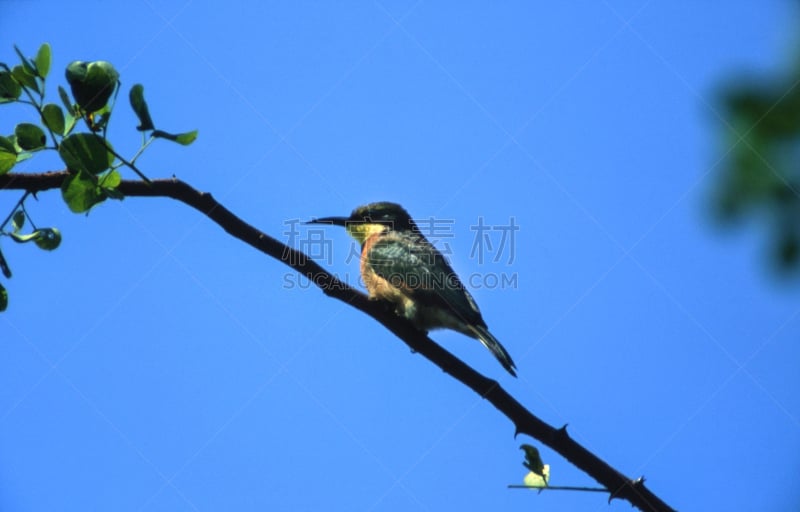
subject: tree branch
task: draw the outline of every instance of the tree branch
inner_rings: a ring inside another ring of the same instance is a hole
[[[118,190],[128,197],[169,197],[192,207],[216,223],[228,233],[260,251],[282,262],[306,277],[318,286],[327,295],[342,301],[374,318],[407,344],[412,350],[421,354],[490,403],[513,423],[517,434],[526,434],[548,446],[593,478],[609,491],[609,500],[616,498],[624,499],[643,511],[663,512],[674,510],[644,486],[644,478],[633,479],[628,478],[575,441],[567,434],[566,425],[556,429],[535,416],[509,394],[495,381],[481,375],[379,302],[369,300],[366,295],[339,280],[303,253],[285,245],[243,221],[214,199],[211,194],[198,191],[182,181],[174,178],[154,180],[149,184],[142,181],[124,180]],[[33,193],[59,188],[68,175],[67,171],[36,174],[8,174],[0,177],[0,190],[24,190]]]

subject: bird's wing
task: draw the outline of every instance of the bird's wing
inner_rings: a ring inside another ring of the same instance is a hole
[[[416,302],[425,306],[444,307],[467,324],[486,326],[474,300],[465,288],[443,255],[425,239],[410,239],[403,237],[384,237],[373,244],[368,250],[367,261],[372,270],[395,287],[400,289]]]

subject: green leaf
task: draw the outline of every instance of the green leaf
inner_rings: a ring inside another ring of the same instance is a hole
[[[2,253],[2,251],[0,251],[0,270],[5,277],[9,279],[12,277],[12,273],[9,266],[8,265],[6,260]]]
[[[39,86],[34,75],[31,75],[27,70],[27,69],[20,65],[18,65],[13,67],[11,73],[15,80],[21,85],[31,89],[38,93],[40,92]]]
[[[538,474],[533,472],[529,472],[524,478],[523,483],[528,487],[540,489],[548,487],[550,476],[550,467],[546,463],[543,467],[542,474]]]
[[[91,174],[97,174],[101,173],[109,168],[113,162],[114,158],[113,154],[107,149],[106,144],[99,136],[89,133],[78,133],[67,136],[61,143],[58,151],[61,158],[69,169],[76,171],[85,171]]]
[[[12,139],[8,137],[0,136],[0,150],[4,150],[11,153],[16,153],[16,149],[14,143]]]
[[[66,90],[62,86],[58,86],[58,92],[63,105],[66,109],[68,114],[71,116],[76,117],[76,114],[71,100]]]
[[[72,212],[79,213],[86,212],[95,205],[104,201],[106,197],[98,186],[94,177],[84,171],[81,171],[76,174],[70,175],[62,184],[62,196]]]
[[[36,68],[38,72],[38,76],[43,79],[48,75],[51,64],[51,46],[47,43],[43,43],[40,47],[38,51],[34,63],[35,61]]]
[[[17,163],[17,157],[16,153],[9,152],[2,148],[0,148],[0,176],[7,174]]]
[[[198,136],[198,130],[191,130],[193,131],[181,133],[176,136],[176,142],[182,145],[187,146],[194,142]]]
[[[16,242],[21,243],[25,243],[33,241],[39,248],[50,251],[56,249],[60,244],[62,238],[60,232],[57,228],[43,228],[26,235],[22,235],[16,232],[6,233]]]
[[[0,103],[14,101],[18,99],[22,92],[22,88],[19,84],[13,77],[11,72],[5,71],[0,71]]]
[[[6,233],[11,239],[18,243],[25,243],[33,241],[37,239],[41,236],[40,232],[38,230],[26,235],[21,234],[12,232],[13,233]]]
[[[117,170],[113,170],[108,173],[98,178],[98,183],[101,187],[106,188],[114,189],[118,187],[121,183],[122,179],[121,175]]]
[[[0,149],[0,176],[1,176],[9,172],[17,162],[17,158],[16,155],[8,152],[3,149]]]
[[[124,199],[124,195],[118,190],[118,188],[122,181],[121,175],[117,170],[113,170],[98,179],[99,183],[104,193],[110,198],[120,200]]]
[[[66,77],[76,101],[81,108],[90,113],[102,109],[108,102],[117,86],[119,74],[110,62],[96,61],[88,63],[80,61],[74,61],[67,66]]]
[[[24,225],[26,216],[24,211],[20,209],[15,212],[12,218],[12,228],[15,233],[19,231]]]
[[[16,163],[19,163],[32,157],[33,155],[32,153],[28,152],[18,152],[16,156]]]
[[[536,488],[543,488],[548,486],[550,475],[550,470],[549,465],[544,464],[537,448],[528,444],[524,444],[519,447],[525,452],[525,462],[522,464],[531,471],[524,477],[524,484],[529,487]]]
[[[141,131],[154,130],[154,125],[152,119],[149,113],[148,105],[144,99],[143,92],[143,85],[139,84],[135,84],[131,89],[129,96],[131,105],[140,122],[136,129]]]
[[[40,248],[44,250],[51,251],[56,249],[60,245],[62,238],[60,231],[56,228],[43,228],[36,231],[41,235],[35,239],[35,244]]]
[[[11,139],[6,137],[0,136],[0,175],[6,174],[17,162],[17,152]]]
[[[46,139],[44,131],[37,125],[29,123],[20,123],[15,128],[15,134],[17,143],[22,150],[31,151],[43,148],[46,143]]]
[[[152,135],[158,138],[162,138],[173,141],[185,146],[189,145],[196,140],[198,134],[198,130],[195,130],[178,134],[173,134],[159,130],[155,130]]]
[[[65,119],[63,111],[61,107],[53,103],[45,104],[42,111],[42,119],[44,124],[55,133],[59,135],[63,135],[65,130]]]
[[[33,76],[36,76],[37,74],[34,64],[26,57],[24,55],[18,47],[14,44],[14,49],[21,61],[23,66],[28,73]]]
[[[544,465],[539,453],[538,449],[531,445],[527,444],[524,444],[519,447],[525,452],[526,461],[522,464],[532,472],[539,475],[542,475]]]
[[[63,135],[68,135],[72,131],[76,124],[78,120],[77,118],[67,113],[65,117],[65,126],[64,130]]]
[[[0,283],[0,312],[2,312],[6,310],[8,306],[8,293],[6,289]]]

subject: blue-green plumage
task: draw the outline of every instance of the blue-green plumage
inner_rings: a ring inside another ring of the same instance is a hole
[[[394,233],[375,237],[366,249],[365,264],[368,271],[387,281],[393,286],[399,288],[424,310],[432,308],[434,311],[443,310],[456,317],[459,323],[476,324],[484,324],[476,304],[442,254],[421,236],[410,233]],[[418,313],[416,318],[411,318],[422,328],[438,327],[435,319],[427,319],[422,311]]]
[[[361,274],[371,298],[385,300],[392,302],[398,314],[405,317],[421,329],[449,328],[479,340],[490,350],[508,372],[515,376],[515,366],[508,352],[490,333],[474,300],[444,257],[421,233],[407,212],[400,206],[394,203],[374,203],[357,208],[349,218],[333,217],[318,219],[311,222],[344,225],[350,234],[362,244],[361,265]]]

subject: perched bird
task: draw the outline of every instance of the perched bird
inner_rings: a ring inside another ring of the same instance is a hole
[[[361,244],[360,272],[371,299],[388,301],[394,305],[397,314],[408,319],[418,328],[425,331],[437,328],[449,328],[476,339],[489,349],[508,372],[515,376],[515,366],[509,354],[496,338],[490,333],[477,305],[445,258],[423,235],[406,210],[396,203],[376,202],[356,208],[349,217],[326,217],[313,220],[308,223],[344,226],[349,234]]]

